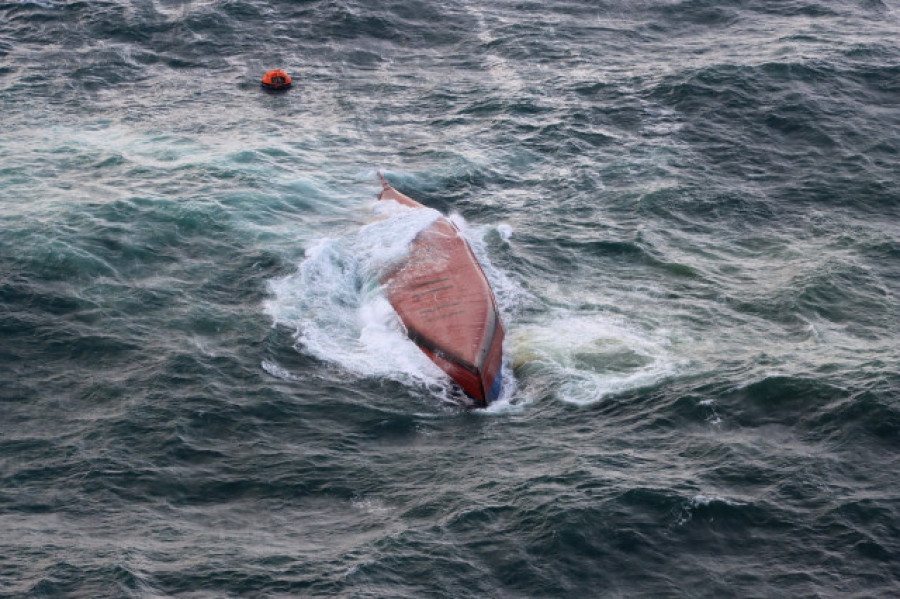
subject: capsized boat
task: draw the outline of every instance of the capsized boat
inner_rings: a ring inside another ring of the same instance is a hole
[[[417,235],[411,243],[407,258],[381,279],[390,302],[400,317],[410,339],[436,364],[445,372],[480,406],[485,406],[499,396],[501,390],[502,348],[504,331],[492,289],[470,246],[457,226],[442,215]],[[391,200],[413,209],[424,209],[423,205],[394,189],[379,172],[383,188],[378,200]]]

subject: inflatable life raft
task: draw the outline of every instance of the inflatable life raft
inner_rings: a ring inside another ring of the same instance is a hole
[[[276,68],[265,73],[261,80],[261,86],[266,89],[271,90],[285,90],[291,87],[292,81],[290,76],[284,71]]]

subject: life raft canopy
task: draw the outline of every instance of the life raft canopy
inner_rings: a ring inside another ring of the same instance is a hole
[[[261,86],[266,89],[273,90],[285,90],[291,87],[292,80],[290,76],[284,71],[280,69],[274,69],[265,73],[261,80]]]

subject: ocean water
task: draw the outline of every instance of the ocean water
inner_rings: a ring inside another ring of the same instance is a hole
[[[896,0],[798,0],[472,1],[37,0],[0,3],[0,597],[897,597],[900,587],[900,7]],[[504,396],[486,410],[467,409],[448,380],[404,336],[377,278],[435,212],[415,214],[375,205],[380,169],[396,187],[461,225],[494,285],[507,330]],[[288,93],[266,93],[258,80],[270,68],[287,69],[296,83]]]

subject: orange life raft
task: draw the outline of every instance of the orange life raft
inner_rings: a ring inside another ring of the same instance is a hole
[[[273,90],[284,90],[290,87],[292,82],[291,78],[285,71],[278,69],[267,71],[261,81],[262,88]]]
[[[462,233],[452,221],[442,216],[417,235],[411,244],[408,258],[382,279],[389,300],[401,319],[411,340],[482,407],[497,398],[501,390],[502,348],[504,331],[492,289],[471,248]],[[383,187],[379,200],[392,200],[411,208],[425,207],[396,190],[379,174]]]

